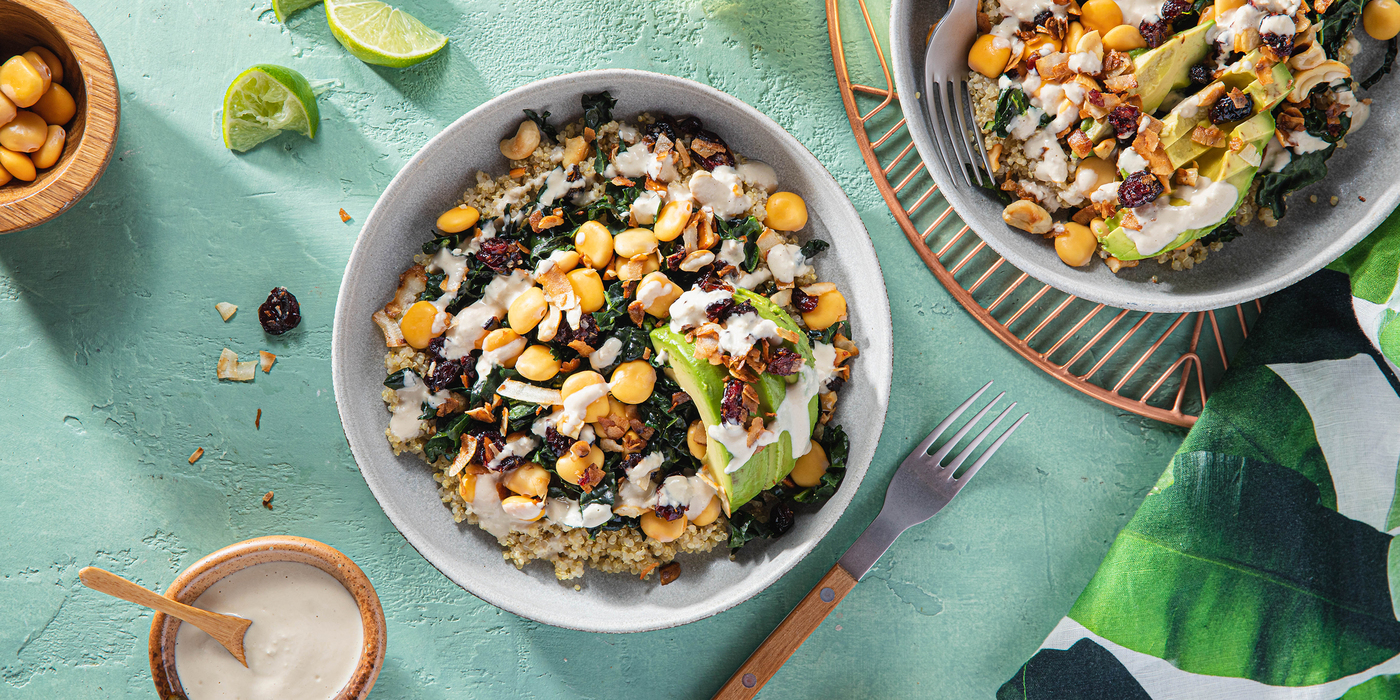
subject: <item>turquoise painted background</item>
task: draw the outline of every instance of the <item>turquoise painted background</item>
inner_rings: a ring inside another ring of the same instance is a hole
[[[332,38],[318,7],[279,26],[265,0],[209,2],[74,0],[105,40],[120,79],[123,121],[115,158],[100,185],[68,214],[44,227],[0,238],[0,497],[5,547],[0,547],[0,697],[27,698],[152,697],[146,654],[147,611],[87,591],[76,580],[81,566],[100,565],[158,590],[202,554],[247,537],[284,532],[324,540],[355,558],[377,586],[389,621],[389,654],[374,698],[532,697],[708,698],[874,517],[893,467],[942,415],[990,378],[1033,415],[955,504],[899,541],[763,692],[765,698],[989,698],[1065,612],[1182,437],[1181,431],[1112,410],[1044,376],[997,342],[956,305],[912,252],[868,177],[838,100],[823,4],[817,0],[570,0],[401,0],[402,6],[452,38],[445,53],[409,71],[376,69],[348,56]],[[363,219],[390,178],[430,136],[484,100],[541,77],[600,66],[641,68],[692,78],[732,93],[770,115],[805,143],[842,183],[864,218],[887,275],[895,323],[896,381],[880,450],[853,505],[823,544],[778,585],[728,613],[681,628],[629,637],[579,633],[531,623],[480,602],[442,577],[408,546],[379,510],[349,455],[332,398],[329,355],[330,323],[342,270]],[[284,64],[329,85],[320,99],[323,129],[314,142],[284,136],[240,157],[224,150],[214,120],[225,86],[240,70],[260,61]],[[255,322],[256,305],[278,284],[298,294],[306,322],[286,339],[268,339]],[[248,385],[215,381],[214,362],[225,345],[246,356],[265,348],[280,356],[274,370]],[[220,300],[239,304],[239,315],[225,325],[212,308]],[[853,63],[872,65],[862,42],[852,40]],[[272,512],[259,504],[268,489],[277,492]],[[872,3],[878,24],[888,15],[882,2]],[[199,446],[206,456],[193,466],[185,460]]]

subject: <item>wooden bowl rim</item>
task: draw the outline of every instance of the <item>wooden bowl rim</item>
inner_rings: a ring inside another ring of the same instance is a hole
[[[84,134],[78,148],[46,175],[44,185],[20,199],[0,204],[0,234],[24,230],[49,221],[81,200],[104,174],[114,152],[121,111],[117,80],[105,45],[85,17],[65,0],[0,0],[0,3],[16,5],[34,12],[47,21],[61,38],[79,67],[87,94]],[[113,105],[112,111],[96,110],[92,107],[99,102]]]
[[[288,535],[275,535],[255,538],[224,547],[198,560],[175,578],[163,593],[166,597],[189,604],[218,580],[252,565],[274,561],[289,561],[313,565],[337,579],[354,598],[360,612],[364,633],[364,643],[356,672],[333,700],[364,700],[370,693],[383,663],[387,644],[386,624],[381,603],[373,586],[366,575],[350,558],[334,548],[316,540]],[[164,700],[184,700],[186,696],[180,683],[175,662],[175,641],[180,621],[157,611],[152,620],[148,650],[152,675],[159,696]]]

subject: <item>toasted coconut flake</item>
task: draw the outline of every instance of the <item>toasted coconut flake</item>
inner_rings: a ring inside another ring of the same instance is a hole
[[[474,436],[467,434],[461,435],[461,445],[458,453],[448,471],[448,476],[455,476],[474,461],[476,461],[476,455],[480,442]]]
[[[583,357],[590,357],[596,349],[590,346],[582,340],[573,340],[568,343],[568,347],[572,348]]]
[[[761,258],[766,259],[768,252],[775,246],[787,242],[781,235],[769,228],[765,227],[756,242]]]
[[[1110,77],[1105,80],[1105,85],[1109,91],[1121,93],[1129,91],[1138,87],[1138,82],[1134,75],[1128,74]]]
[[[1106,259],[1106,263],[1110,269],[1111,272],[1115,273],[1125,268],[1135,267],[1139,264],[1137,260],[1129,261],[1124,261],[1111,256]]]
[[[746,429],[748,446],[753,446],[765,430],[762,418],[758,417],[753,417]]]
[[[551,304],[545,318],[541,321],[536,330],[538,341],[545,343],[552,342],[557,335],[559,324],[563,317],[563,313],[558,307]]]
[[[646,310],[641,301],[633,301],[627,306],[628,315],[631,321],[638,327],[642,326],[646,315]]]
[[[203,457],[204,449],[201,447],[195,450],[188,459],[188,463],[193,464]]]
[[[650,176],[646,176],[643,187],[647,190],[655,192],[668,192],[668,187],[666,184],[655,181]]]
[[[490,405],[484,405],[464,412],[469,416],[475,420],[487,423],[493,423],[495,419],[494,411]]]
[[[1176,181],[1178,185],[1192,187],[1196,185],[1198,173],[1197,169],[1193,167],[1191,168],[1179,168],[1176,172]]]
[[[683,169],[690,169],[692,166],[692,161],[688,148],[681,142],[677,141],[674,145],[675,152],[679,155],[681,163]]]
[[[776,331],[780,338],[789,342],[797,343],[801,340],[801,335],[781,326],[777,326]]]
[[[264,494],[261,500],[263,507],[269,510],[272,510],[272,504],[274,497],[274,491],[269,491]]]
[[[1120,217],[1120,225],[1127,229],[1136,230],[1141,230],[1141,224],[1136,217],[1134,212],[1130,209],[1125,208],[1121,210]]]
[[[497,393],[503,397],[546,406],[563,405],[562,397],[559,391],[522,382],[512,379],[507,379],[498,388]]]
[[[711,364],[716,365],[721,364],[721,355],[717,337],[713,336],[700,336],[696,335],[694,342],[695,346],[694,357],[699,360],[709,360]]]
[[[792,289],[784,289],[776,292],[768,298],[775,304],[780,307],[786,307],[791,305],[791,299]]]
[[[635,186],[635,181],[623,176],[616,176],[612,178],[611,183],[620,187],[630,187]]]
[[[1089,225],[1096,213],[1091,207],[1085,207],[1078,210],[1071,216],[1071,220],[1082,225]]]
[[[820,282],[802,287],[800,291],[809,296],[819,296],[831,292],[837,291],[837,287],[834,283],[828,282]]]
[[[264,373],[269,373],[271,368],[276,360],[276,355],[266,351],[259,351],[259,365]]]
[[[722,144],[699,137],[694,137],[690,144],[690,149],[703,158],[708,158],[718,153],[727,152],[727,148]]]
[[[639,255],[618,266],[617,272],[619,277],[624,280],[638,280],[645,275],[646,264],[649,262],[649,255]]]
[[[217,311],[226,323],[236,312],[238,307],[236,305],[226,302],[220,302],[215,305]]]
[[[219,380],[248,381],[253,379],[253,371],[245,371],[244,364],[251,370],[255,369],[257,362],[242,363],[238,362],[238,355],[228,348],[224,348],[221,352],[217,365],[216,375]]]
[[[398,320],[402,315],[417,299],[420,294],[426,290],[426,269],[421,265],[416,264],[403,272],[399,278],[399,285],[392,300],[384,307],[384,311],[390,319]]]
[[[348,214],[344,208],[339,208],[339,216],[343,223],[349,223],[353,218]]]
[[[536,278],[543,290],[545,298],[551,305],[560,309],[572,309],[578,305],[578,298],[564,272],[552,264],[543,274],[537,276]]]
[[[1191,135],[1191,140],[1196,143],[1212,147],[1223,147],[1227,141],[1226,135],[1217,127],[1213,125],[1199,125],[1194,128]]]

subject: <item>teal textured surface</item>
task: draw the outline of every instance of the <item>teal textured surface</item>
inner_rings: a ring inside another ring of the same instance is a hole
[[[764,690],[762,698],[990,697],[1059,620],[1177,446],[1183,433],[1094,402],[1032,368],[966,316],[915,256],[870,182],[845,120],[832,71],[823,4],[816,0],[604,2],[402,0],[401,6],[452,38],[443,54],[404,72],[365,66],[335,43],[318,6],[279,26],[267,2],[209,3],[75,1],[107,43],[121,84],[124,120],[115,158],[99,186],[71,211],[48,225],[0,239],[0,490],[7,515],[0,561],[0,696],[19,698],[152,696],[146,658],[147,612],[85,590],[76,577],[81,566],[98,565],[159,590],[201,555],[245,538],[281,532],[323,540],[354,558],[378,588],[389,624],[389,653],[373,697],[709,697],[873,519],[894,466],[939,418],[989,378],[1033,415],[954,505],[902,538]],[[895,383],[881,448],[854,503],[823,544],[778,584],[732,611],[679,629],[625,636],[579,633],[531,623],[482,603],[443,578],[405,543],[380,511],[349,456],[330,391],[329,327],[341,273],[360,224],[392,175],[431,135],[486,99],[540,77],[596,67],[633,67],[684,76],[725,90],[772,116],[812,150],[847,190],[870,231],[886,275],[895,326]],[[286,134],[240,157],[223,149],[215,122],[225,86],[241,70],[260,61],[288,65],[322,86],[322,129],[314,142]],[[280,340],[262,334],[255,308],[279,284],[298,294],[305,322]],[[218,382],[213,365],[225,345],[249,359],[261,348],[278,354],[277,366],[250,384]],[[223,300],[240,306],[227,324],[212,307]],[[277,494],[270,512],[260,502],[269,489]],[[192,466],[185,460],[200,446],[206,455]]]

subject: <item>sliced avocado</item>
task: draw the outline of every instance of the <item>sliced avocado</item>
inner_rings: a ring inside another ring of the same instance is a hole
[[[1138,83],[1136,94],[1142,98],[1142,110],[1149,114],[1154,113],[1171,90],[1185,87],[1190,84],[1189,69],[1204,59],[1208,49],[1207,33],[1215,21],[1209,21],[1173,36],[1160,46],[1143,52],[1134,57],[1134,74]]]
[[[1146,255],[1140,254],[1135,244],[1124,229],[1118,226],[1118,216],[1111,218],[1107,222],[1110,232],[1103,242],[1104,249],[1119,260],[1135,260],[1162,254],[1188,244],[1210,232],[1233,216],[1247,195],[1261,159],[1263,149],[1273,135],[1274,119],[1268,111],[1257,114],[1237,127],[1231,134],[1249,143],[1238,153],[1224,148],[1212,149],[1198,160],[1199,174],[1215,182],[1226,181],[1237,190],[1236,202],[1225,217],[1204,227],[1182,231],[1173,241],[1159,251]]]
[[[1210,147],[1191,140],[1191,134],[1197,126],[1210,124],[1209,105],[1199,105],[1193,115],[1186,116],[1183,110],[1175,110],[1164,119],[1164,127],[1160,136],[1173,167],[1180,167],[1202,156]],[[1217,82],[1223,83],[1226,89],[1239,87],[1253,100],[1255,113],[1269,113],[1291,90],[1292,76],[1286,64],[1276,64],[1273,68],[1273,82],[1269,85],[1262,85],[1254,78],[1254,74],[1237,68],[1223,75]],[[1222,131],[1231,131],[1231,124],[1221,124]],[[1247,59],[1236,64],[1238,66],[1251,61]]]
[[[788,475],[796,463],[793,454],[794,436],[785,430],[777,441],[760,449],[737,471],[726,473],[731,457],[723,445],[712,440],[706,451],[706,466],[729,512],[741,506],[762,491],[772,487]],[[694,345],[663,324],[650,332],[653,345],[658,352],[666,352],[670,369],[680,387],[691,397],[706,428],[721,423],[720,403],[729,374],[725,368],[694,357]],[[798,343],[785,343],[801,354],[809,365],[815,364],[810,343],[788,314],[765,297],[740,289],[733,294],[738,300],[750,302],[760,316],[800,335]],[[755,386],[759,397],[760,411],[775,414],[788,395],[788,384],[783,377],[764,373]],[[818,398],[813,396],[808,407],[808,436],[818,417]]]

